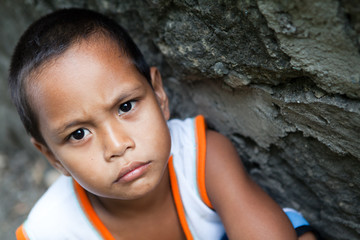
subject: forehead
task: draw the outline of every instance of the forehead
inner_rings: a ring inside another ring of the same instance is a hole
[[[40,83],[44,80],[44,76],[48,75],[50,71],[54,73],[57,69],[66,70],[70,72],[75,69],[80,65],[95,56],[96,57],[101,58],[102,63],[106,65],[120,60],[130,65],[131,64],[135,66],[131,58],[127,56],[126,52],[120,47],[118,43],[109,36],[104,33],[99,32],[93,34],[87,38],[76,41],[72,44],[61,54],[50,58],[30,72],[28,79],[25,82],[27,88]],[[54,77],[50,80],[54,81]]]
[[[89,104],[97,101],[106,104],[119,92],[131,91],[133,89],[148,85],[146,79],[138,71],[130,59],[123,54],[119,49],[116,43],[108,39],[98,39],[85,40],[75,44],[60,56],[45,64],[32,81],[33,82],[28,88],[29,97],[39,119],[40,126],[47,123],[45,120],[52,121],[57,119],[51,116],[59,116],[60,110],[64,116],[71,114],[71,109],[85,111],[92,106]]]
[[[112,74],[115,75],[119,75],[118,74],[131,76],[136,74],[139,79],[143,77],[141,75],[137,70],[131,59],[122,51],[120,49],[117,43],[108,37],[95,35],[87,39],[74,44],[61,55],[53,58],[36,69],[29,75],[25,88],[30,101],[31,102],[40,89],[47,85],[59,84],[65,87],[70,84],[73,88],[80,87],[88,81],[89,85],[91,79],[89,75],[100,74],[104,68],[115,70],[118,70]],[[108,83],[113,78],[105,77],[104,75],[103,82],[104,84]],[[111,76],[114,78],[119,78],[118,76]],[[129,80],[136,79],[136,78],[129,78]]]
[[[132,62],[120,48],[111,38],[103,36],[99,34],[95,34],[88,38],[89,39],[84,39],[74,43],[65,51],[61,54],[52,58],[48,61],[40,65],[40,67],[35,72],[35,81],[41,79],[43,80],[42,75],[47,75],[50,71],[50,73],[55,72],[59,69],[63,70],[79,72],[82,69],[78,69],[78,67],[84,64],[89,64],[94,62],[93,59],[100,60],[101,64],[107,65],[112,64],[118,61],[126,62],[130,64]]]

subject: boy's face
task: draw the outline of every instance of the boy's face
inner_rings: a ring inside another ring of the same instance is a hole
[[[169,117],[167,98],[162,86],[160,74],[155,68],[151,69],[153,89],[130,61],[119,51],[114,43],[105,39],[84,41],[73,46],[58,58],[45,65],[34,82],[28,89],[37,113],[41,133],[46,142],[47,146],[32,140],[35,145],[48,159],[50,163],[66,175],[70,175],[81,185],[90,192],[98,196],[120,199],[134,199],[140,197],[154,189],[164,176],[170,152],[170,137],[166,122]]]

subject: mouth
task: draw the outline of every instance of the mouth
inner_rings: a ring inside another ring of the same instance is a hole
[[[114,182],[115,183],[124,183],[133,181],[138,178],[145,174],[145,173],[150,166],[151,162],[152,161],[147,161],[149,162],[134,162],[127,166],[121,169],[121,170],[118,175],[118,176]]]

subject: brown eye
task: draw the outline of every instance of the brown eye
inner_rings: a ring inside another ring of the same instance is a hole
[[[70,135],[70,139],[75,140],[80,140],[82,139],[90,133],[89,130],[83,128],[79,128]]]
[[[130,111],[133,109],[135,102],[136,101],[130,101],[126,102],[120,105],[119,107],[118,114],[121,115]]]

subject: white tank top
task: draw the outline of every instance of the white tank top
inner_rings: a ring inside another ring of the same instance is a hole
[[[182,120],[173,119],[168,122],[171,135],[171,156],[169,160],[169,164],[170,180],[174,199],[181,225],[187,239],[209,240],[213,239],[218,240],[225,234],[224,228],[219,217],[212,208],[206,193],[205,184],[205,155],[206,151],[205,122],[202,116]],[[104,239],[110,240],[114,239],[109,231],[96,214],[92,207],[84,189],[70,177],[61,176],[47,191],[39,200],[31,211],[26,221],[17,229],[16,233],[17,239],[45,240],[52,239],[52,240],[77,239],[97,240]]]

